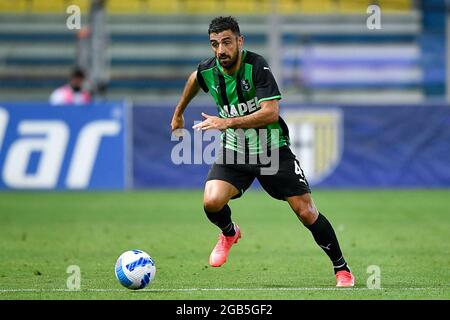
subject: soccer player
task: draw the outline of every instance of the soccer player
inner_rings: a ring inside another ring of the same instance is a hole
[[[204,120],[192,128],[199,130],[217,129],[222,131],[222,147],[217,159],[210,169],[205,186],[203,203],[205,212],[209,220],[221,229],[218,240],[209,258],[209,264],[214,267],[219,267],[225,263],[231,248],[241,237],[240,227],[231,220],[231,210],[227,203],[231,200],[240,197],[256,178],[267,193],[276,199],[287,201],[298,218],[310,231],[316,242],[328,256],[332,262],[338,287],[353,287],[355,280],[344,258],[332,226],[325,216],[318,212],[313,201],[308,183],[298,161],[289,148],[289,135],[287,126],[279,114],[278,101],[281,97],[277,84],[265,59],[257,54],[243,49],[244,40],[237,22],[233,17],[217,17],[211,21],[208,32],[210,43],[215,57],[202,61],[188,79],[180,99],[175,109],[171,124],[172,131],[184,128],[183,112],[200,88],[211,94],[218,108],[219,117],[202,113]],[[264,152],[279,165],[275,174],[265,174],[262,169],[267,168],[267,163],[262,161]],[[272,157],[274,153],[278,158]]]

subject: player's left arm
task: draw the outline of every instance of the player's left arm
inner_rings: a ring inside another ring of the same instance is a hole
[[[202,116],[206,119],[200,123],[196,124],[193,128],[199,130],[204,130],[213,129],[224,130],[228,128],[241,128],[245,129],[250,128],[259,128],[278,121],[279,111],[278,100],[274,99],[272,100],[267,100],[260,103],[261,108],[257,111],[251,114],[244,116],[232,118],[221,118],[202,113]]]

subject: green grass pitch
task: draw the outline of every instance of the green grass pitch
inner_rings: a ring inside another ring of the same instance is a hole
[[[232,250],[226,264],[219,268],[208,267],[208,256],[216,241],[218,229],[209,222],[202,211],[202,191],[166,191],[75,193],[0,193],[0,299],[214,299],[450,299],[450,190],[351,190],[341,191],[315,190],[313,196],[320,211],[325,214],[334,226],[345,256],[357,279],[357,287],[348,289],[336,288],[330,261],[315,243],[309,231],[301,225],[286,203],[272,199],[264,192],[248,192],[240,199],[231,202],[234,220],[239,223],[242,231],[242,239]],[[146,251],[155,259],[157,270],[155,279],[146,290],[134,291],[121,287],[114,275],[115,261],[123,251],[137,248]],[[78,265],[81,271],[81,290],[69,291],[65,283],[70,275],[66,271],[69,265]],[[381,289],[367,289],[367,279],[372,275],[366,271],[370,265],[379,266],[381,273]]]

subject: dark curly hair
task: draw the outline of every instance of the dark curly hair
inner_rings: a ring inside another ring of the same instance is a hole
[[[239,25],[237,21],[234,17],[230,16],[226,17],[221,16],[213,19],[209,25],[208,34],[214,33],[218,33],[222,32],[226,30],[230,30],[235,34],[239,36],[240,35],[240,30]]]

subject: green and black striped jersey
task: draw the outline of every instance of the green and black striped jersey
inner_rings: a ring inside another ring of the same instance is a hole
[[[206,92],[210,92],[217,106],[220,118],[238,117],[254,113],[261,108],[260,103],[267,100],[281,99],[281,95],[273,75],[267,63],[263,57],[255,53],[244,50],[242,54],[241,68],[231,75],[226,74],[216,57],[202,61],[199,65],[197,71],[197,80],[202,89]],[[252,154],[258,154],[266,150],[289,145],[289,135],[288,128],[280,116],[278,121],[261,128],[245,129],[226,129],[222,135],[222,143],[224,147],[241,153]]]

